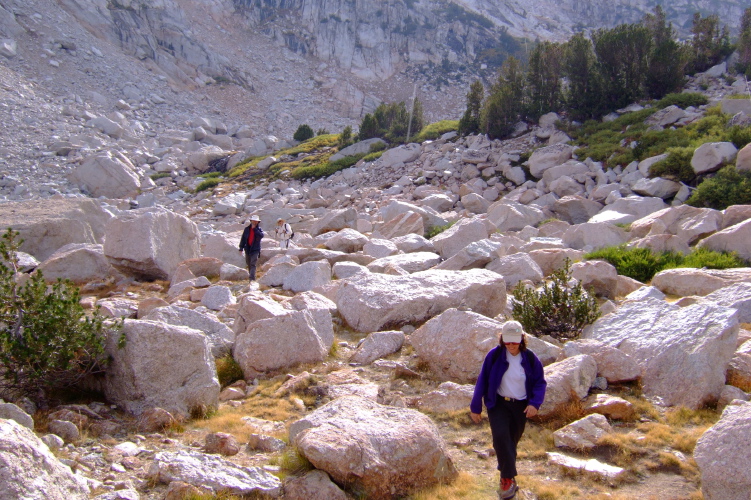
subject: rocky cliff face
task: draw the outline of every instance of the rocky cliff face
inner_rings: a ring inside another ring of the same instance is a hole
[[[566,40],[576,32],[638,21],[654,8],[656,2],[649,0],[624,0],[617,2],[602,2],[594,0],[531,1],[511,0],[396,0],[390,1],[352,0],[233,0],[233,7],[247,17],[251,26],[264,32],[297,53],[313,55],[325,61],[333,61],[341,67],[366,80],[383,80],[412,66],[427,74],[437,65],[446,73],[452,63],[477,71],[483,64],[491,66],[521,47],[509,35],[534,39]],[[684,34],[690,29],[694,12],[719,14],[723,22],[736,29],[743,10],[751,5],[748,0],[680,0],[663,6],[669,18]]]

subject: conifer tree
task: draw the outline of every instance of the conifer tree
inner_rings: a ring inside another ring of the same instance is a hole
[[[739,55],[739,59],[737,71],[742,72],[748,77],[751,76],[751,6],[744,11],[741,20],[737,48]]]
[[[675,32],[671,24],[667,22],[664,10],[658,5],[654,10],[654,14],[647,14],[644,18],[643,23],[651,33],[652,39],[652,49],[650,54],[645,83],[647,94],[652,98],[658,99],[669,93],[679,91],[683,85],[685,69],[687,62],[687,55],[682,45],[675,40]]]
[[[567,81],[567,86],[563,93],[565,108],[573,119],[580,120],[592,118],[598,115],[601,111],[603,99],[601,78],[597,66],[596,60],[591,41],[579,32],[571,38],[563,47],[563,63],[562,72]]]
[[[725,57],[729,55],[733,50],[729,40],[729,32],[726,25],[720,30],[719,23],[719,17],[715,15],[703,17],[697,12],[693,16],[692,37],[690,48],[691,52],[691,58],[688,68],[690,74],[704,71],[717,64]]]
[[[504,63],[501,69],[497,83],[492,88],[481,115],[481,131],[485,133],[491,138],[505,138],[509,136],[518,120],[524,106],[523,98],[524,94],[524,75],[519,61],[513,57],[509,57]]]
[[[535,47],[529,58],[526,80],[526,88],[528,104],[526,111],[527,117],[536,121],[542,115],[551,111],[558,111],[561,100],[561,83],[563,47],[558,43],[542,42]]]
[[[648,57],[651,51],[652,41],[649,30],[644,26],[636,24],[623,24],[611,29],[602,29],[595,31],[592,37],[595,52],[603,80],[606,110],[612,111],[634,102],[645,95],[644,83],[649,61]]]
[[[467,107],[465,112],[459,122],[458,131],[459,135],[466,135],[478,133],[480,129],[480,117],[484,95],[484,88],[480,80],[476,80],[471,84],[467,99]]]

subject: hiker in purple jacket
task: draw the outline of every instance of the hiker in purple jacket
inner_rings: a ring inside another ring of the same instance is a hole
[[[516,321],[508,321],[503,326],[499,345],[491,350],[485,357],[475,388],[470,407],[472,421],[477,424],[481,421],[482,403],[484,399],[492,434],[493,444],[501,474],[500,485],[500,498],[505,499],[513,498],[517,491],[516,476],[517,445],[523,433],[527,418],[535,416],[544,399],[547,385],[544,376],[543,366],[535,354],[526,347],[525,334],[521,324]]]

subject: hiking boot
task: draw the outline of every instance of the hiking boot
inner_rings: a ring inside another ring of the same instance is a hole
[[[513,498],[517,491],[517,487],[515,479],[511,478],[501,478],[500,485],[500,498],[505,500]]]

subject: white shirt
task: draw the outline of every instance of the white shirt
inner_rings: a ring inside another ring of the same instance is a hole
[[[526,382],[526,375],[521,364],[522,360],[522,352],[515,356],[506,351],[506,358],[509,364],[508,368],[504,374],[501,383],[497,392],[500,396],[523,400],[527,398],[525,382]]]

